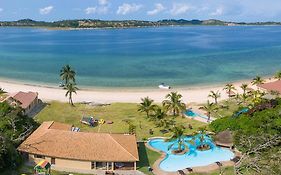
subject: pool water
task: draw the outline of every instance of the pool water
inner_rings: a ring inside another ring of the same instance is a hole
[[[190,110],[188,110],[184,113],[189,117],[193,117],[191,118],[196,117],[200,117],[204,119],[208,120],[208,116],[197,114],[199,113],[196,113],[193,111],[189,109]]]
[[[195,139],[195,145],[192,145],[188,141],[192,140],[193,137],[186,137],[184,142],[188,145],[189,151],[182,155],[176,155],[171,153],[172,150],[176,150],[178,147],[176,143],[169,151],[168,149],[169,145],[170,145],[174,142],[167,142],[166,143],[164,139],[153,139],[149,141],[149,145],[155,149],[162,151],[166,153],[166,156],[164,160],[159,165],[162,170],[169,172],[175,172],[175,171],[184,169],[190,167],[205,166],[213,163],[219,161],[227,161],[233,158],[234,157],[234,153],[228,149],[219,147],[214,144],[213,145],[212,139],[207,136],[206,135],[204,142],[209,145],[210,145],[211,149],[206,151],[200,151],[196,149],[197,146],[194,146],[200,144],[199,143],[199,138]]]

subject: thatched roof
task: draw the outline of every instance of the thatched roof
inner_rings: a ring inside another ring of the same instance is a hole
[[[220,132],[219,133],[215,135],[215,143],[220,146],[229,147],[233,146],[233,136],[231,131],[227,130]]]

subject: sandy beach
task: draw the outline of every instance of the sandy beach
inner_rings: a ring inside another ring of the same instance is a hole
[[[156,88],[154,89],[90,89],[82,89],[77,92],[77,95],[74,94],[73,98],[74,102],[81,102],[85,101],[88,102],[105,103],[122,102],[135,103],[139,103],[141,98],[148,96],[153,99],[157,102],[162,102],[166,94],[173,91],[177,91],[183,95],[183,101],[186,103],[205,103],[208,99],[213,100],[207,97],[211,90],[217,91],[218,89],[221,93],[221,100],[228,98],[226,92],[222,90],[224,86],[222,85],[214,85],[206,87],[176,88],[169,90],[164,90]],[[14,82],[6,80],[0,80],[0,87],[9,93],[12,93],[20,91],[33,91],[39,93],[39,98],[45,101],[50,101],[54,100],[63,102],[67,102],[68,100],[65,96],[66,91],[60,88],[48,86],[41,86],[30,84],[26,84],[19,82]],[[250,81],[243,81],[233,83],[240,93],[241,91],[239,87],[242,83],[250,83]]]

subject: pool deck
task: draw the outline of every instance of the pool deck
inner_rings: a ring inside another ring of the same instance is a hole
[[[152,167],[153,169],[153,174],[158,175],[178,175],[178,172],[167,172],[160,169],[159,166],[162,160],[166,157],[166,153],[158,150],[152,147],[146,141],[145,146],[148,148],[152,150],[161,154],[161,157],[157,160],[155,162]],[[193,169],[192,173],[209,173],[216,170],[218,170],[221,168],[215,163],[213,163],[206,166],[190,167],[185,167],[187,168],[191,168]],[[234,166],[234,162],[232,161],[219,161],[222,163],[222,167],[227,167]],[[236,150],[231,150],[234,152],[235,156],[239,156],[242,154]],[[186,174],[189,174],[188,170],[184,169],[183,168],[183,172]],[[149,140],[151,139],[162,138],[166,138],[164,137],[154,137],[149,139]]]

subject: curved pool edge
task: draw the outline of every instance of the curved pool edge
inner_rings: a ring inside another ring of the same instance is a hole
[[[160,158],[157,159],[152,166],[153,170],[153,173],[156,175],[176,175],[178,174],[177,171],[165,171],[160,168],[160,163],[166,159],[167,158],[167,154],[164,152],[160,150],[154,148],[148,143],[152,140],[157,139],[164,139],[168,137],[150,137],[152,138],[148,138],[148,140],[145,144],[146,147],[151,150],[157,152],[161,154]],[[192,168],[194,173],[208,173],[211,171],[215,171],[220,169],[220,168],[215,162],[208,165],[204,166],[186,167],[188,168]],[[222,167],[227,167],[234,166],[235,163],[234,162],[229,160],[230,161],[219,161],[222,163]],[[235,157],[237,156],[241,156],[241,152],[239,152],[236,148],[234,149],[227,148],[233,152]],[[185,171],[184,169],[183,171]]]

